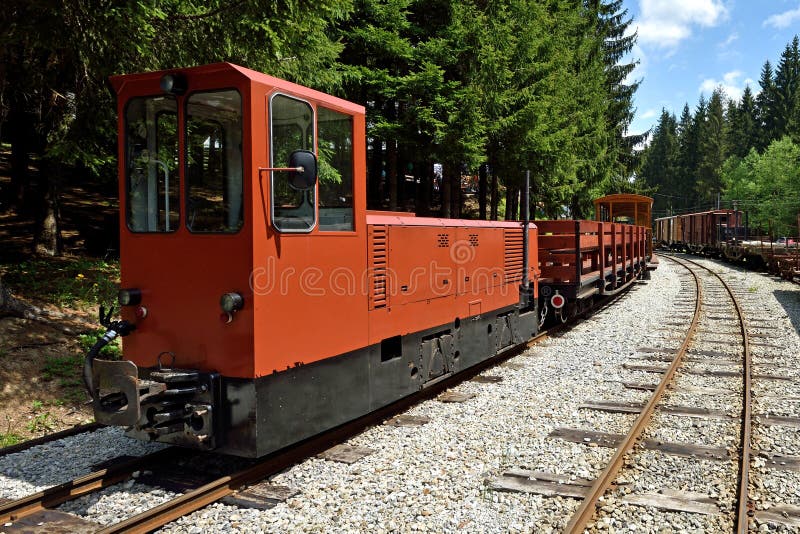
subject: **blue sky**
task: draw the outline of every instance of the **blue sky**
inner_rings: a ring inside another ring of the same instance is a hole
[[[624,6],[634,20],[630,26],[638,31],[638,42],[632,54],[640,63],[632,78],[643,80],[635,96],[636,115],[630,129],[630,133],[639,133],[653,127],[664,107],[679,117],[685,102],[694,110],[701,93],[709,97],[714,88],[721,85],[729,97],[738,99],[747,83],[755,94],[760,90],[758,83],[762,66],[767,59],[775,66],[784,48],[800,30],[800,0],[624,0]]]

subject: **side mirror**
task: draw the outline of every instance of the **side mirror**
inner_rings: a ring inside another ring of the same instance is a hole
[[[291,153],[289,159],[289,167],[297,169],[289,178],[289,183],[291,187],[297,190],[305,190],[313,188],[317,181],[318,165],[317,158],[313,152],[306,150],[296,150]]]

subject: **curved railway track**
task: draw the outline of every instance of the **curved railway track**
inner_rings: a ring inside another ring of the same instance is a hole
[[[566,531],[572,533],[583,532],[597,516],[598,511],[626,463],[631,463],[632,459],[644,449],[643,436],[657,410],[683,415],[692,415],[691,407],[664,406],[663,397],[668,388],[674,393],[681,391],[681,385],[676,378],[676,371],[684,365],[690,350],[705,343],[716,342],[714,336],[719,333],[710,320],[727,321],[724,317],[710,315],[709,310],[717,312],[725,306],[738,327],[738,361],[733,364],[740,367],[741,387],[741,401],[738,425],[739,429],[734,472],[729,475],[735,480],[735,502],[725,502],[722,498],[715,500],[694,495],[695,502],[657,489],[645,498],[627,500],[642,506],[651,506],[675,511],[679,510],[692,512],[729,514],[731,524],[736,532],[747,532],[752,507],[748,499],[751,432],[751,388],[752,368],[747,327],[742,307],[733,288],[716,272],[694,261],[666,256],[671,260],[687,269],[691,274],[696,290],[692,319],[683,341],[666,369],[653,368],[654,372],[662,372],[662,377],[648,402],[644,404],[628,434],[624,436],[606,468],[593,482],[581,504],[568,523]],[[693,456],[705,454],[723,456],[725,451],[713,453],[711,448],[683,447],[672,443],[672,453]],[[712,354],[712,351],[698,349],[698,353]],[[713,355],[727,358],[727,354],[715,353]],[[731,376],[730,370],[720,376]],[[657,445],[665,445],[658,440]],[[700,411],[693,414],[702,415]]]

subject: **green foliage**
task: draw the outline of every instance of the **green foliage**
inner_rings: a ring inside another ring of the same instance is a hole
[[[86,258],[48,258],[31,260],[15,264],[6,265],[3,279],[15,292],[28,298],[51,302],[59,306],[74,307],[85,309],[101,304],[115,301],[119,276],[119,265],[115,262]]]
[[[103,329],[97,329],[94,333],[88,334],[82,334],[78,336],[78,340],[82,348],[87,351],[98,341],[103,337],[105,330]],[[100,350],[100,355],[110,359],[120,359],[122,355],[122,351],[119,339],[119,337],[112,342],[108,344]],[[80,361],[81,365],[83,362],[82,357]]]
[[[225,2],[221,0],[114,3],[99,8],[90,3],[31,2],[12,0],[5,10],[12,14],[0,38],[1,71],[0,122],[11,112],[21,120],[33,120],[43,158],[57,166],[67,165],[112,181],[115,173],[115,105],[104,83],[109,75],[229,61],[339,95],[366,106],[368,131],[375,160],[369,178],[375,183],[386,170],[392,203],[397,204],[398,180],[410,166],[431,175],[433,162],[443,163],[446,177],[455,182],[463,171],[472,173],[487,162],[501,185],[509,188],[511,217],[519,210],[514,197],[525,170],[532,171],[539,201],[548,213],[561,213],[565,204],[580,214],[595,188],[613,177],[624,182],[634,173],[637,159],[633,147],[642,138],[626,135],[633,113],[632,99],[639,82],[625,82],[636,64],[623,60],[636,42],[622,0],[501,0],[497,2],[440,0],[350,0]],[[333,182],[340,180],[320,153],[321,180]],[[60,288],[60,302],[69,303],[79,288]],[[78,295],[77,300],[97,300],[101,297]]]
[[[19,443],[25,439],[21,436],[8,430],[8,431],[4,433],[0,433],[0,449],[14,445]]]
[[[736,203],[738,207],[749,212],[750,226],[765,234],[770,233],[775,237],[783,235],[793,236],[797,234],[797,214],[800,209],[800,168],[797,164],[800,159],[800,147],[787,136],[778,141],[773,141],[761,155],[753,149],[744,159],[732,158],[724,165],[722,173],[726,188],[726,199]]]
[[[793,200],[797,186],[792,181],[796,175],[790,162],[794,150],[787,144],[786,135],[796,143],[800,141],[800,42],[796,36],[785,48],[776,69],[769,60],[764,63],[759,82],[761,89],[757,97],[753,97],[753,92],[748,86],[738,101],[729,100],[719,87],[707,101],[702,94],[693,114],[685,107],[674,134],[677,138],[677,149],[671,140],[664,140],[664,117],[659,120],[651,144],[643,153],[644,164],[641,173],[646,182],[657,189],[654,210],[656,216],[709,209],[716,205],[717,194],[723,193],[728,208],[736,200],[738,208],[750,210],[751,224],[766,232],[774,225],[773,232],[795,234],[795,216],[800,205]]]
[[[40,374],[44,380],[56,382],[62,390],[61,397],[55,404],[62,404],[66,403],[73,404],[82,402],[87,398],[82,380],[82,374],[84,358],[81,354],[76,356],[47,357]],[[111,349],[107,355],[100,351],[106,357],[114,357],[119,355],[120,351],[118,346]],[[87,343],[90,347],[93,342],[81,340],[81,344],[86,348]],[[41,401],[38,410],[42,407]],[[34,412],[38,407],[34,406]],[[79,336],[82,338],[90,336]]]
[[[54,430],[55,426],[55,422],[53,416],[48,412],[42,412],[34,415],[32,419],[26,425],[27,430],[31,433],[48,432]]]

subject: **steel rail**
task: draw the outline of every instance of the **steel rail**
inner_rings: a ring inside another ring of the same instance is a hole
[[[694,315],[686,336],[682,344],[651,398],[640,413],[629,432],[620,445],[604,470],[597,478],[579,507],[573,515],[565,529],[565,532],[574,533],[583,532],[593,517],[600,500],[615,480],[626,456],[640,438],[664,392],[671,381],[677,369],[680,365],[696,331],[700,316],[702,296],[702,289],[699,279],[695,273],[687,267],[694,279],[697,292]]]
[[[353,436],[374,425],[448,389],[502,362],[520,354],[551,335],[569,328],[573,324],[559,324],[538,333],[526,342],[508,348],[501,353],[425,389],[414,395],[404,398],[325,433],[308,439],[287,449],[266,457],[262,462],[231,475],[225,476],[158,506],[100,530],[97,534],[144,533],[152,531],[221,499],[248,485],[264,479]],[[583,317],[606,308],[622,295],[614,295],[597,307],[580,313],[575,317]]]
[[[134,472],[151,466],[153,462],[166,460],[177,454],[178,448],[171,447],[151,454],[131,459],[109,468],[99,470],[75,479],[4,504],[0,504],[0,525],[18,520],[45,509],[54,507],[66,502],[129,479]]]
[[[737,509],[735,521],[735,528],[738,534],[746,534],[748,530],[749,516],[751,509],[749,498],[749,476],[750,458],[752,453],[751,444],[752,412],[752,359],[749,344],[749,338],[743,312],[739,302],[730,286],[717,272],[706,266],[687,258],[681,258],[711,273],[722,283],[732,300],[737,312],[743,343],[743,391],[744,395],[742,411],[741,448],[737,494]]]

